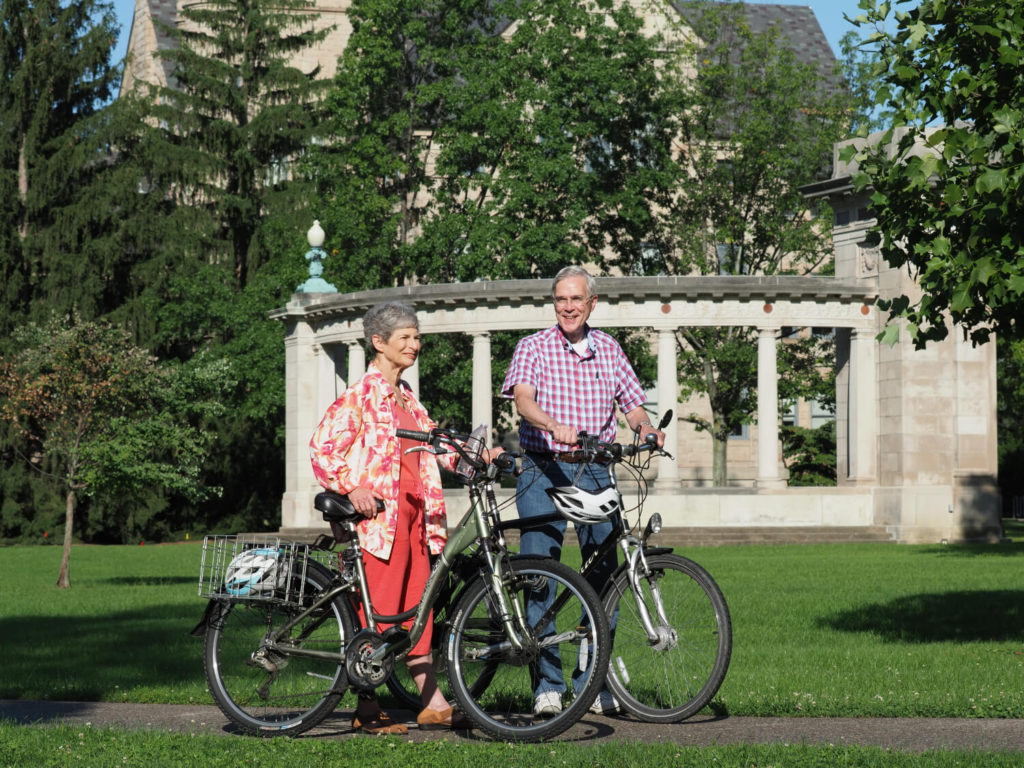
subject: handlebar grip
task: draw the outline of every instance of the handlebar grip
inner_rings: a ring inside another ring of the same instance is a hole
[[[507,452],[494,456],[492,462],[499,470],[507,472],[513,470],[515,467],[515,456]]]
[[[396,429],[396,435],[400,438],[415,440],[422,442],[430,442],[431,438],[430,433],[422,431],[401,429]]]

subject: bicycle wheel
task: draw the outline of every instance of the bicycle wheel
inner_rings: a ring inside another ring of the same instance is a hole
[[[441,591],[433,607],[432,650],[434,671],[438,686],[446,700],[452,701],[454,697],[447,679],[447,672],[443,653],[440,648],[441,640],[447,633],[448,627],[447,617],[453,602],[457,602],[461,594],[459,587],[472,580],[478,571],[473,562],[459,555],[448,577],[448,583]],[[422,707],[421,696],[403,660],[395,664],[394,670],[386,681],[386,686],[390,694],[393,705],[416,712]],[[479,679],[477,685],[486,686],[487,679]]]
[[[608,616],[617,614],[611,663],[607,683],[612,694],[626,710],[646,721],[661,723],[678,722],[696,713],[711,700],[724,680],[731,656],[732,634],[730,615],[722,592],[710,575],[699,565],[676,554],[659,554],[646,558],[650,572],[639,579],[642,600],[660,636],[653,643],[644,629],[638,610],[638,603],[625,570],[619,573],[604,594],[603,601]],[[656,596],[660,596],[667,627],[659,618]]]
[[[556,735],[577,722],[587,711],[602,686],[608,667],[610,644],[608,621],[595,592],[578,573],[552,559],[524,557],[511,560],[512,573],[505,591],[535,623],[520,649],[512,648],[501,622],[500,611],[488,577],[479,578],[470,583],[454,609],[443,645],[450,685],[462,710],[486,733],[505,740],[536,741]],[[534,693],[544,669],[544,684],[562,692],[563,710],[547,719],[533,715]]]
[[[204,645],[204,665],[209,688],[218,706],[230,721],[247,733],[263,736],[301,733],[315,726],[333,711],[347,687],[345,665],[337,660],[293,655],[285,650],[269,650],[264,641],[301,611],[296,605],[245,601],[225,602],[208,623]],[[279,641],[280,647],[341,653],[355,632],[351,607],[341,598],[336,598],[295,625]],[[332,583],[329,571],[310,561],[306,569],[304,591],[307,606]]]

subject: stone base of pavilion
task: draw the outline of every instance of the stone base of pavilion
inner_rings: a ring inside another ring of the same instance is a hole
[[[650,487],[644,506],[644,521],[655,512],[662,514],[663,530],[655,542],[670,546],[706,546],[730,544],[839,542],[846,541],[890,541],[904,543],[929,543],[1000,542],[1003,538],[999,493],[993,486],[969,478],[956,487],[940,486],[894,488],[878,487],[788,488],[769,489],[747,488],[692,488],[678,490]],[[308,508],[313,515],[292,516],[302,524],[281,529],[276,535],[286,539],[309,540],[327,529],[315,520],[310,491]],[[450,519],[457,522],[466,511],[467,503],[464,489],[451,489],[445,493]],[[497,490],[502,521],[517,518],[512,489]],[[637,517],[635,492],[623,487],[628,523],[635,525]],[[566,543],[575,541],[571,533]]]

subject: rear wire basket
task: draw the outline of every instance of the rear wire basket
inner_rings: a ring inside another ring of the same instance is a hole
[[[273,538],[238,535],[209,535],[204,538],[198,588],[199,596],[207,599],[242,600],[275,603],[303,604],[306,581],[305,576],[309,561],[315,561],[329,569],[336,568],[335,553],[312,548],[306,544]],[[237,564],[248,553],[250,560],[257,561],[267,567],[250,583],[239,580]],[[234,578],[229,581],[229,568]]]

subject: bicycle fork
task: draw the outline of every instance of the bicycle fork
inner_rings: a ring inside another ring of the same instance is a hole
[[[665,650],[675,646],[677,642],[677,634],[668,621],[658,579],[653,576],[643,554],[643,542],[637,540],[633,537],[626,537],[619,542],[625,556],[627,576],[634,596],[638,614],[642,625],[654,650]],[[642,587],[642,581],[646,581],[650,594],[650,600],[657,615],[657,625],[653,622]]]

